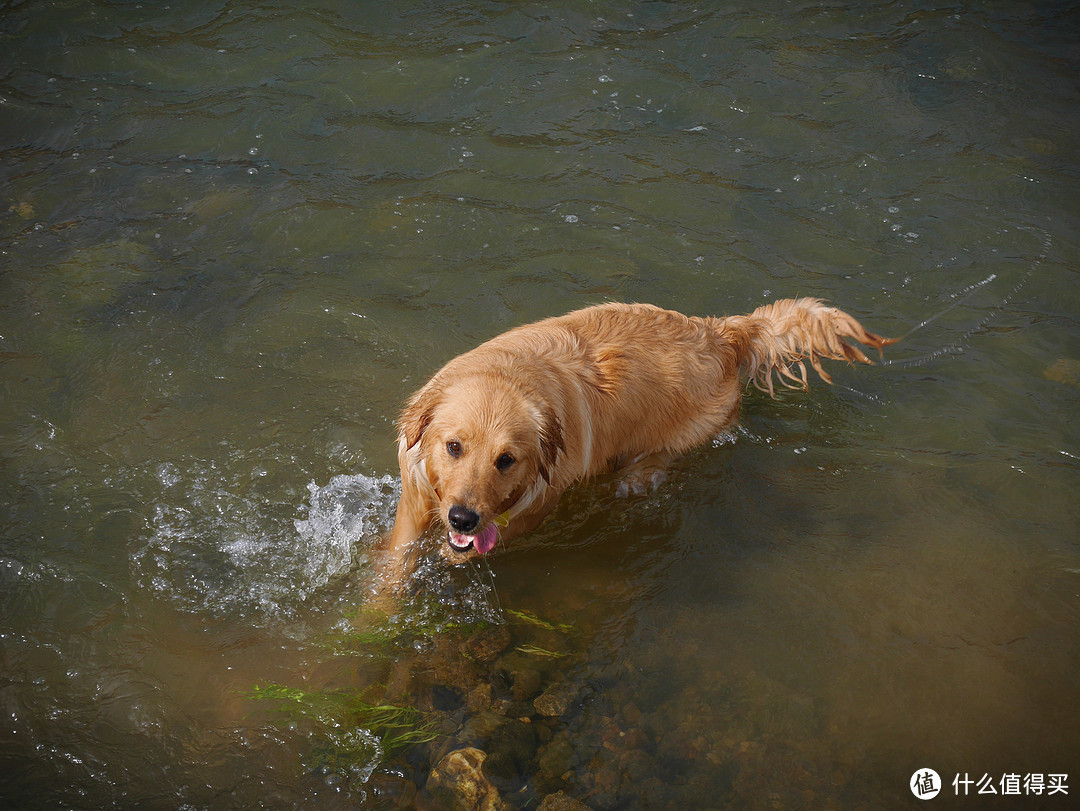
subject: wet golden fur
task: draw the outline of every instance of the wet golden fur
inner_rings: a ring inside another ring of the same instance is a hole
[[[499,543],[537,527],[572,483],[604,472],[620,473],[619,493],[641,492],[660,483],[669,460],[731,427],[736,418],[745,379],[771,394],[775,375],[789,385],[807,386],[806,360],[827,381],[820,359],[871,362],[845,337],[878,349],[891,342],[865,330],[853,317],[816,299],[780,300],[740,317],[700,318],[641,304],[603,304],[513,329],[448,362],[408,402],[400,418],[399,451],[402,492],[388,546],[391,561],[402,571],[409,547],[436,521],[450,528],[450,511],[456,506],[478,517],[475,535],[481,535],[495,521]],[[454,550],[453,557],[473,555],[476,549]]]

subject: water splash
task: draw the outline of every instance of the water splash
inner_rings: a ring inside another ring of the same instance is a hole
[[[185,472],[174,464],[159,466],[157,473],[163,487],[162,497],[149,511],[146,536],[130,557],[135,580],[159,597],[193,613],[280,618],[295,616],[303,603],[328,584],[333,577],[365,561],[366,552],[388,527],[399,490],[398,481],[392,476],[373,477],[362,474],[336,476],[324,487],[311,482],[305,518],[296,519],[297,506],[279,497],[260,493],[257,471],[249,476],[223,472],[213,463],[202,462]]]
[[[325,565],[314,563],[316,569],[339,569],[348,561],[352,550],[358,539],[371,539],[379,536],[386,530],[400,494],[400,481],[389,475],[375,478],[360,474],[334,476],[324,488],[312,482],[308,486],[310,496],[308,518],[294,521],[294,526],[304,545],[313,550],[317,550]]]

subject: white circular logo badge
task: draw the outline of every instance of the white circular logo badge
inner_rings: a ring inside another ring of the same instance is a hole
[[[917,770],[912,776],[909,785],[914,796],[921,800],[928,800],[937,796],[942,787],[941,779],[935,770],[925,768]]]

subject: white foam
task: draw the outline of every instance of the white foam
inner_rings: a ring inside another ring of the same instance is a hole
[[[377,537],[388,528],[388,521],[396,504],[400,491],[400,481],[389,475],[378,478],[358,474],[334,476],[326,486],[320,487],[313,482],[308,485],[310,500],[307,519],[294,521],[294,526],[305,546],[313,552],[307,572],[311,578],[324,581],[350,562],[353,548],[359,539],[368,539]]]
[[[302,604],[339,574],[363,562],[367,552],[389,527],[400,486],[393,476],[372,477],[363,474],[334,476],[327,485],[308,484],[308,504],[298,508],[307,515],[297,520],[297,505],[258,492],[263,481],[252,487],[253,476],[223,473],[214,463],[196,462],[189,471],[173,464],[156,469],[162,490],[147,519],[147,536],[131,557],[132,572],[143,587],[190,612],[280,617],[295,615]]]

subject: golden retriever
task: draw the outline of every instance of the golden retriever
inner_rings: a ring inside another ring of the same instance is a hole
[[[620,473],[619,496],[659,486],[671,459],[727,429],[736,419],[745,379],[772,395],[774,373],[789,386],[807,388],[806,360],[829,383],[821,359],[872,362],[845,337],[879,350],[892,341],[866,331],[855,318],[814,298],[779,300],[742,317],[691,317],[650,305],[608,303],[515,328],[448,362],[407,402],[399,421],[398,456],[403,487],[387,549],[394,578],[404,573],[409,549],[429,526],[440,521],[447,530],[445,553],[460,559],[489,553],[498,543],[537,527],[572,483],[606,472]]]

